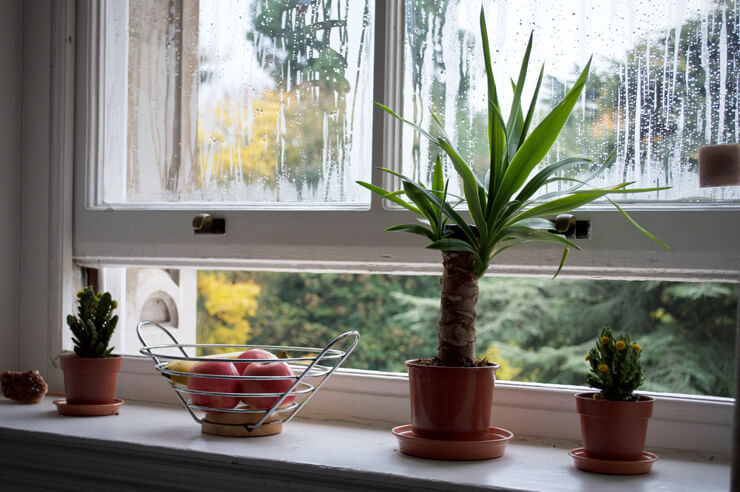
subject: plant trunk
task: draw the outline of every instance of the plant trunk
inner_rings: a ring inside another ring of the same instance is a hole
[[[474,272],[475,260],[474,254],[465,252],[451,252],[443,255],[443,272],[441,290],[441,307],[438,334],[437,364],[447,366],[471,366],[475,364],[475,341],[476,337],[475,326],[478,295],[478,279]]]

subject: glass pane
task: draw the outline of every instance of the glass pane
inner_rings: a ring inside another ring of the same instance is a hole
[[[648,1],[630,0],[559,2],[504,0],[485,4],[496,81],[505,116],[513,98],[509,80],[517,76],[530,31],[534,30],[534,43],[524,97],[526,112],[541,65],[546,64],[535,122],[563,96],[593,53],[593,64],[585,92],[545,164],[572,156],[588,156],[601,163],[615,149],[617,159],[593,185],[598,186],[635,180],[635,187],[671,186],[671,190],[623,197],[628,200],[700,202],[707,201],[740,201],[740,187],[698,188],[697,149],[701,144],[738,142],[740,133],[740,36],[740,2],[729,0],[668,0]],[[480,38],[479,11],[461,0],[407,0],[403,113],[405,117],[431,128],[431,112],[440,116],[449,135],[482,178],[487,168],[487,93]],[[438,151],[408,126],[403,133],[403,174],[426,179]],[[581,179],[589,176],[594,169],[578,169],[574,175]]]
[[[130,0],[128,10],[112,20],[109,13],[108,30],[115,32],[113,21],[124,22],[125,30],[119,37],[127,53],[127,86],[124,108],[127,118],[124,158],[105,160],[103,203],[165,204],[202,203],[231,204],[242,207],[366,206],[370,195],[353,182],[358,179],[369,179],[371,146],[374,1],[337,0],[284,1],[276,0]],[[115,68],[120,69],[120,61],[113,56],[105,58]],[[121,117],[108,107],[109,119]]]
[[[736,284],[517,278],[485,278],[480,281],[477,329],[477,353],[501,364],[498,379],[581,385],[589,366],[583,358],[604,326],[612,328],[616,335],[627,332],[642,346],[646,380],[643,390],[722,396],[734,396],[735,338],[738,290]],[[321,346],[344,331],[358,330],[362,337],[359,347],[346,362],[347,367],[386,371],[405,371],[404,360],[434,356],[437,344],[436,334],[439,315],[439,276],[410,276],[213,271],[198,271],[197,342],[216,343]]]
[[[506,380],[582,385],[589,364],[583,359],[603,327],[609,327],[616,335],[627,333],[643,347],[642,357],[646,379],[643,390],[734,397],[735,335],[737,323],[738,284],[721,283],[484,277],[480,280],[477,327],[477,355],[502,364],[496,378]],[[359,369],[405,372],[404,360],[435,355],[440,301],[439,276],[289,273],[182,269],[178,270],[105,268],[105,289],[121,302],[119,329],[113,335],[117,353],[137,354],[141,345],[134,332],[139,319],[154,319],[168,327],[180,343],[196,343],[323,346],[339,334],[353,329],[361,332],[361,342],[344,366]],[[145,331],[145,339],[149,345],[172,343],[162,332],[152,329]]]

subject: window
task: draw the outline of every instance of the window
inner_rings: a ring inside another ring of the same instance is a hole
[[[73,227],[71,234],[56,231],[58,243],[71,239],[71,253],[77,266],[98,268],[102,266],[182,270],[201,268],[288,272],[428,274],[439,271],[438,253],[422,249],[423,243],[401,235],[381,232],[386,227],[403,221],[404,212],[391,209],[372,196],[367,204],[352,197],[348,204],[312,203],[310,211],[297,204],[299,188],[289,174],[284,175],[293,190],[279,201],[271,188],[258,204],[232,200],[244,190],[229,190],[222,203],[202,194],[183,204],[176,200],[179,190],[168,177],[154,186],[166,191],[159,197],[143,189],[151,183],[143,182],[136,200],[125,201],[129,150],[122,142],[129,135],[128,118],[106,119],[109,113],[128,114],[129,93],[115,90],[115,83],[129,80],[116,59],[130,40],[115,30],[116,20],[131,15],[132,2],[76,2],[75,98],[67,110],[75,109],[74,218],[58,227]],[[579,219],[591,220],[591,238],[581,240],[585,250],[571,255],[562,276],[636,279],[738,281],[740,230],[727,225],[736,223],[739,215],[732,189],[726,189],[715,203],[691,202],[631,205],[632,217],[675,249],[667,254],[639,235],[620,215],[600,207],[576,212]],[[403,108],[413,95],[404,88],[408,74],[404,67],[405,18],[417,2],[352,2],[330,4],[347,6],[370,14],[366,32],[366,80],[364,101],[383,101],[393,108]],[[396,374],[370,374],[358,370],[338,376],[325,391],[331,404],[317,402],[317,415],[389,421],[403,419],[407,411],[405,381]],[[168,172],[179,161],[177,186],[186,181],[187,153],[200,156],[197,126],[190,126],[185,117],[198,114],[199,101],[217,72],[198,58],[197,80],[173,82],[179,91],[168,105],[151,105],[151,117],[155,109],[180,115],[172,126],[150,125],[160,131],[163,151],[157,165]],[[379,183],[383,174],[372,169],[380,164],[400,168],[407,159],[401,149],[412,140],[396,123],[384,118],[377,109],[361,117],[363,136],[355,125],[352,140],[370,138],[371,147],[362,146],[362,171]],[[505,398],[504,412],[515,419],[522,408],[547,413],[556,413],[567,405],[561,401],[570,389],[524,383],[497,388],[497,398]],[[507,251],[490,272],[497,275],[552,274],[561,252],[552,249],[535,247]],[[167,3],[167,23],[175,26],[171,45],[157,56],[187,67],[192,60],[194,38],[184,35],[197,24],[184,18],[187,1]],[[155,402],[166,398],[147,360],[129,359],[119,382],[120,392]],[[729,401],[708,398],[676,399],[682,417],[698,419],[707,428],[730,429],[732,410]],[[141,306],[182,329],[186,314],[171,309],[179,300],[164,286],[153,291]],[[737,7],[723,2],[720,15],[701,10],[699,17],[687,11],[684,20],[706,19],[707,33],[737,20]],[[226,221],[225,235],[194,234],[191,220],[203,211]],[[621,139],[634,147],[639,141],[640,155],[646,155],[653,139],[644,140],[642,116],[636,133],[632,114],[627,126],[623,115]],[[452,13],[457,1],[435,5],[436,22]],[[69,5],[55,13],[56,23],[70,22]],[[423,74],[450,74],[460,67],[449,63],[442,72],[427,68]],[[709,107],[713,122],[719,125],[718,95]],[[592,122],[596,109],[586,97],[582,110]],[[334,407],[346,391],[354,395],[346,407]],[[574,121],[570,136],[576,142],[584,128]],[[72,131],[67,120],[55,127],[60,135]],[[302,199],[314,197],[313,188],[301,186]],[[69,89],[62,79],[49,82],[60,91]],[[650,100],[646,85],[640,85],[642,104]],[[151,90],[140,85],[140,97],[155,98]],[[725,93],[725,116],[731,106],[730,92]],[[735,119],[725,117],[725,128],[736,128]],[[173,144],[176,135],[190,135],[178,146]],[[671,55],[670,30],[667,42],[659,45]],[[166,273],[162,281],[175,282],[175,273]],[[724,58],[707,48],[712,62]],[[58,309],[49,308],[57,320],[66,303]],[[422,92],[425,104],[438,100]],[[66,277],[65,290],[73,289],[74,282]],[[54,324],[52,338],[58,338],[58,323]],[[736,72],[727,69],[725,75],[730,81]],[[71,293],[58,294],[57,298],[72,299]],[[436,53],[436,46],[429,47],[426,57]],[[137,134],[154,138],[140,127]],[[508,16],[518,15],[510,3]],[[66,43],[55,38],[58,51]],[[345,184],[357,177],[344,174]],[[675,3],[662,11],[676,12]],[[719,432],[707,433],[707,443]],[[475,26],[466,29],[473,39]],[[735,31],[727,30],[728,44]],[[420,164],[428,156],[419,153]],[[328,6],[329,1],[311,3]]]

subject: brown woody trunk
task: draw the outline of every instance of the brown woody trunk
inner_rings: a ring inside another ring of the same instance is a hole
[[[473,253],[459,252],[451,252],[443,255],[443,273],[441,291],[441,310],[439,323],[438,336],[437,364],[448,366],[469,366],[474,365],[475,357],[474,345],[476,336],[475,331],[476,309],[478,297],[478,278],[474,273],[475,257]]]

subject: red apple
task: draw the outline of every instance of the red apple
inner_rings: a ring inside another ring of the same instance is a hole
[[[227,393],[239,393],[241,388],[240,381],[231,379],[188,377],[187,388],[194,390]],[[195,364],[190,372],[197,374],[212,374],[234,376],[239,376],[239,373],[233,363],[227,362],[219,362],[203,361]],[[233,408],[240,402],[240,398],[236,397],[219,396],[192,394],[190,396],[194,405],[216,408],[228,409]]]
[[[262,377],[269,376],[291,376],[291,379],[268,380],[262,380],[258,379],[242,381],[242,393],[283,393],[288,390],[295,380],[295,374],[288,364],[284,362],[266,362],[264,363],[250,363],[242,374],[246,376]],[[242,400],[252,408],[261,409],[269,409],[279,400],[280,396],[272,396],[268,397],[246,397]],[[295,400],[295,396],[288,396],[283,402],[283,404],[291,403]]]
[[[242,353],[238,357],[238,359],[259,359],[263,360],[270,359],[278,359],[273,353],[262,349],[254,349],[250,349]],[[253,363],[247,362],[234,362],[235,366],[240,374],[243,374],[247,367]]]

